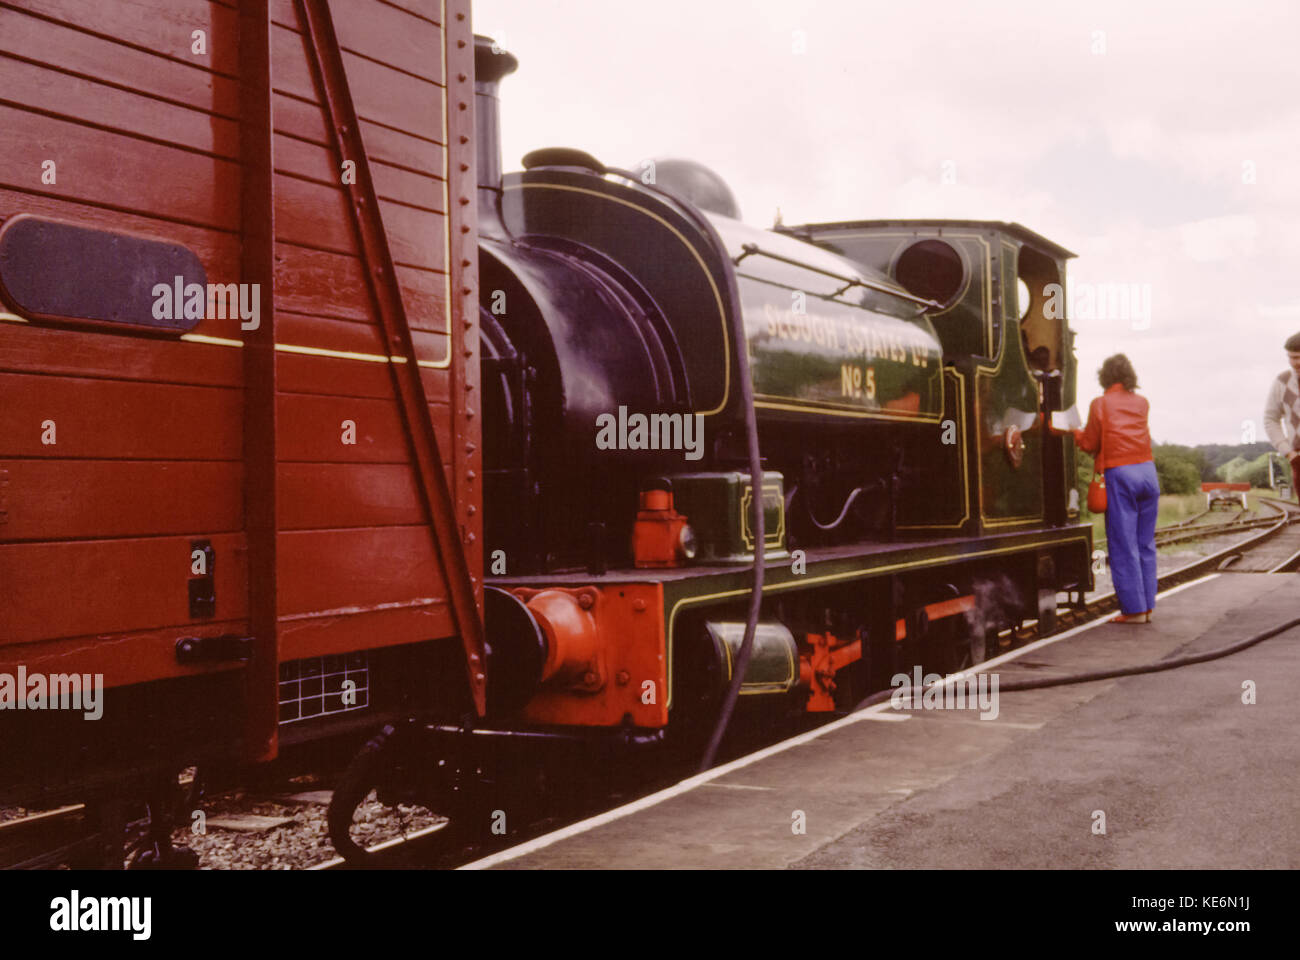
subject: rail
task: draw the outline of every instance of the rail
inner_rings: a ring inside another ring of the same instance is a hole
[[[1240,524],[1216,524],[1212,526],[1225,527],[1231,526],[1236,530],[1251,529],[1267,526],[1262,532],[1245,540],[1235,542],[1215,552],[1158,577],[1158,590],[1163,591],[1216,570],[1230,557],[1252,548],[1277,535],[1294,523],[1300,522],[1300,509],[1296,505],[1261,497],[1259,503],[1276,511],[1279,516],[1250,521]],[[1065,627],[1074,626],[1119,608],[1115,592],[1111,591],[1091,599],[1081,607],[1059,613],[1058,618]],[[1300,552],[1269,572],[1282,572],[1287,563],[1300,563]]]
[[[0,869],[37,869],[57,866],[67,859],[98,844],[99,836],[84,832],[84,817],[86,809],[84,804],[73,804],[0,822]]]

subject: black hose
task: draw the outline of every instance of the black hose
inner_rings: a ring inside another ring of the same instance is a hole
[[[1072,674],[1050,678],[1013,680],[998,685],[999,692],[1048,688],[1165,671],[1225,657],[1248,648],[1296,627],[1300,627],[1300,616],[1237,642],[1206,652],[1165,659],[1142,665]],[[895,693],[915,689],[909,684],[901,687],[878,691],[861,701],[848,713],[854,713],[876,704],[890,700]],[[966,674],[974,677],[978,670]]]
[[[375,861],[376,856],[354,840],[350,833],[356,808],[367,796],[376,783],[382,765],[381,760],[390,737],[394,736],[395,728],[386,724],[381,731],[371,738],[353,758],[335,785],[327,811],[327,833],[336,851],[349,863],[358,864]]]
[[[748,353],[739,296],[733,271],[728,271],[731,293],[734,346],[744,417],[752,490],[754,545],[753,579],[744,635],[724,701],[700,764],[701,773],[711,768],[733,713],[752,653],[753,640],[761,608],[765,569],[766,541],[762,467],[757,428],[753,390],[748,361]],[[714,233],[719,250],[726,250]]]

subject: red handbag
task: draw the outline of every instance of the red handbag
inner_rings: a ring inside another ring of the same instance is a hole
[[[1101,442],[1094,465],[1094,473],[1088,489],[1087,498],[1087,507],[1090,512],[1096,514],[1104,513],[1107,508],[1107,496],[1105,487],[1104,464],[1103,458],[1104,454],[1105,423],[1104,408],[1104,394],[1098,405],[1098,413],[1101,424]]]

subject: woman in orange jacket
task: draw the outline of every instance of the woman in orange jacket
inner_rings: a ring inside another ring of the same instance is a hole
[[[1160,491],[1152,453],[1148,424],[1149,402],[1135,392],[1138,379],[1127,356],[1118,353],[1104,361],[1098,375],[1104,394],[1092,402],[1086,427],[1073,433],[1079,448],[1099,456],[1104,469],[1107,503],[1105,519],[1110,569],[1122,613],[1114,619],[1121,623],[1150,623],[1157,587],[1155,532]]]

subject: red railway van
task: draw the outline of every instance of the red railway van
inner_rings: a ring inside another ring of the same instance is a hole
[[[473,132],[473,47],[468,0],[24,0],[0,6],[0,652],[0,780],[10,795],[35,786],[45,795],[104,770],[158,767],[199,749],[257,761],[274,757],[280,745],[432,701],[440,677],[465,711],[483,712],[481,533]]]

